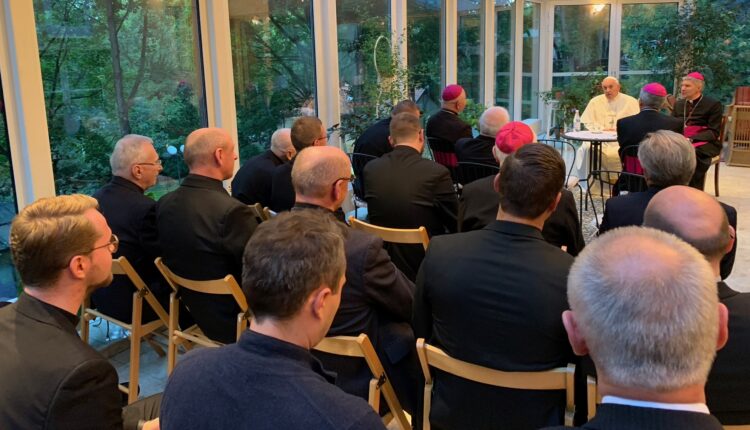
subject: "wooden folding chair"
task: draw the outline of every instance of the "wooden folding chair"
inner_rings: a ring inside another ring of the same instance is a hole
[[[247,326],[250,316],[246,299],[238,284],[232,275],[228,275],[221,279],[199,281],[187,279],[174,274],[164,263],[159,256],[155,261],[156,266],[173,289],[170,298],[169,320],[168,329],[169,335],[167,371],[169,376],[174,368],[176,360],[177,346],[182,345],[189,349],[194,343],[206,347],[217,347],[223,344],[207,337],[196,324],[183,330],[178,326],[179,314],[179,300],[177,296],[180,287],[201,293],[219,295],[232,295],[242,311],[237,316],[236,330],[238,339]]]
[[[119,389],[127,394],[129,405],[138,399],[138,389],[141,340],[159,328],[168,326],[169,320],[167,313],[151,292],[148,287],[126,258],[123,256],[112,260],[112,274],[118,276],[127,276],[130,281],[136,289],[133,295],[132,312],[131,324],[123,322],[90,307],[90,295],[85,298],[82,310],[81,339],[88,344],[89,336],[89,321],[97,317],[121,327],[126,330],[130,331],[130,362],[129,383],[128,388],[120,384]],[[143,299],[154,311],[158,317],[156,320],[142,324]],[[146,338],[158,354],[164,356],[164,351],[156,344],[151,342],[149,338]]]
[[[349,221],[352,228],[372,234],[379,237],[385,242],[404,244],[421,244],[426,251],[429,244],[429,237],[424,226],[414,229],[401,229],[382,227],[370,224],[350,216]]]
[[[725,430],[750,430],[750,424],[746,425],[724,425],[723,428]]]
[[[256,219],[258,223],[269,220],[271,217],[268,208],[264,208],[259,202],[248,206]]]
[[[380,395],[382,394],[391,412],[382,418],[385,426],[394,418],[402,430],[410,430],[411,426],[391,384],[368,336],[364,333],[356,337],[348,336],[325,337],[314,349],[330,354],[349,357],[364,358],[373,375],[369,386],[368,403],[372,406],[376,413],[379,413],[380,401]]]
[[[532,372],[507,372],[493,369],[469,363],[450,357],[440,349],[426,343],[424,339],[417,339],[417,351],[422,369],[425,377],[423,429],[430,430],[429,420],[431,405],[432,390],[434,381],[430,369],[432,367],[471,381],[498,387],[528,390],[566,390],[566,400],[565,425],[572,426],[574,413],[574,379],[575,365],[571,364],[567,366],[546,371]]]

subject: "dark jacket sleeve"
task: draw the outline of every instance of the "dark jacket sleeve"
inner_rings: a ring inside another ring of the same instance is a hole
[[[233,205],[227,212],[224,218],[224,225],[222,230],[222,240],[229,255],[236,256],[239,263],[239,267],[242,267],[241,261],[245,246],[257,226],[257,223],[250,209],[245,205]]]
[[[442,168],[434,189],[435,194],[436,204],[440,210],[440,217],[443,225],[447,231],[452,233],[457,231],[458,209],[458,201],[450,174],[447,168]]]
[[[611,208],[610,210],[609,200],[605,203],[605,207],[603,217],[597,235],[603,234],[611,228],[610,224]]]
[[[82,363],[72,370],[60,384],[50,406],[47,427],[57,429],[73,429],[78,430],[93,429],[122,429],[122,398],[118,389],[118,379],[116,371],[109,362],[103,359],[94,359]]]
[[[414,284],[394,265],[385,249],[384,250],[382,239],[373,237],[373,240],[368,247],[363,276],[366,296],[369,300],[378,305],[379,308],[405,322],[409,322],[411,318],[414,295]]]
[[[723,107],[720,102],[716,101],[710,108],[708,114],[708,123],[707,125],[708,129],[701,131],[691,138],[695,142],[711,142],[716,141],[719,137],[723,112]]]
[[[431,307],[425,293],[425,284],[424,273],[426,258],[419,270],[417,275],[413,311],[412,324],[416,338],[424,338],[429,341],[431,337],[432,327],[432,314]]]

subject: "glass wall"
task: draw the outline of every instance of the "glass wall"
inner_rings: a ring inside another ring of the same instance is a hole
[[[336,6],[339,62],[339,88],[341,103],[341,125],[344,142],[351,143],[368,127],[382,116],[389,115],[394,99],[400,99],[397,88],[399,79],[406,79],[396,71],[396,55],[391,47],[390,2],[386,0],[337,0]]]
[[[410,86],[414,99],[422,111],[428,114],[437,110],[440,104],[441,80],[444,73],[441,59],[444,43],[441,22],[441,0],[407,0],[407,30],[408,34],[407,43],[408,67],[410,74]]]
[[[510,113],[512,118],[513,112],[513,63],[514,48],[513,50],[515,19],[514,8],[515,0],[495,0],[495,17],[496,21],[495,48],[496,61],[495,74],[495,105],[506,107]]]
[[[654,73],[649,66],[652,62],[648,60],[646,53],[634,46],[638,42],[649,41],[652,45],[660,42],[653,36],[665,19],[672,19],[677,16],[678,3],[659,3],[657,4],[624,4],[622,12],[620,73],[620,80],[624,92],[637,97],[642,86],[649,82],[660,82],[670,91],[674,90],[674,77],[672,71],[665,71],[661,73]]]
[[[94,0],[62,1],[34,0],[34,5],[48,122],[57,194],[92,193],[110,178],[109,156],[115,142],[123,135],[134,133],[152,137],[164,164],[164,170],[157,185],[148,192],[156,199],[175,186],[187,171],[182,160],[181,147],[188,133],[206,123],[199,46],[197,42],[197,9],[191,0],[171,0],[140,2],[122,2],[115,0]]]
[[[599,71],[604,73],[608,72],[610,5],[598,4],[589,4],[585,5],[573,5],[555,6],[554,23],[553,54],[553,87],[561,87],[569,85],[574,82],[573,76],[579,76]]]
[[[457,83],[465,89],[468,98],[476,103],[480,103],[482,84],[480,77],[484,59],[481,44],[481,8],[482,0],[458,0],[458,6],[457,69]]]
[[[229,0],[229,6],[235,94],[240,157],[242,161],[268,148],[272,134],[277,128],[290,127],[294,119],[302,115],[314,115],[316,103],[315,96],[315,68],[312,5],[310,1],[300,0],[266,0],[249,2],[245,0]]]
[[[10,254],[9,247],[9,231],[11,222],[17,211],[17,205],[10,154],[5,113],[2,82],[0,78],[0,302],[16,297],[20,282],[17,278]]]
[[[538,113],[539,64],[540,54],[540,26],[541,4],[525,1],[524,8],[523,49],[522,68],[522,110],[521,114],[522,118],[537,117]]]

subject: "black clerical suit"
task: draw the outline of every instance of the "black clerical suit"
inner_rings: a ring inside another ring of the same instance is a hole
[[[234,275],[236,282],[241,283],[242,257],[246,243],[258,225],[248,206],[231,197],[223,187],[221,181],[200,175],[190,174],[183,181],[179,188],[162,197],[157,204],[157,222],[160,246],[164,263],[176,274],[189,279],[200,280],[220,279],[229,274]],[[236,319],[240,310],[233,297],[210,295],[182,289],[182,299],[199,326],[208,337],[224,343],[230,343],[236,341]]]
[[[269,149],[263,153],[247,160],[237,172],[232,182],[232,196],[246,204],[252,204],[259,203],[265,207],[269,207],[271,203],[271,185],[273,173],[276,167],[286,162],[277,156]]]
[[[505,221],[495,221],[481,230],[437,237],[432,240],[418,275],[414,307],[413,323],[416,336],[444,350],[448,355],[467,362],[505,371],[539,371],[564,366],[575,360],[561,318],[562,311],[568,309],[566,281],[573,257],[545,241],[540,231],[532,226]],[[495,429],[499,427],[520,430],[562,423],[566,393],[560,391],[532,391],[497,388],[471,382],[436,371],[430,420],[433,429]]]
[[[716,418],[711,415],[697,412],[668,410],[655,408],[613,404],[602,404],[597,407],[596,414],[591,421],[575,429],[603,430],[723,430],[722,426]],[[542,430],[570,430],[571,427],[550,427]]]
[[[390,135],[390,126],[391,118],[387,117],[379,120],[365,130],[356,140],[353,147],[353,152],[371,155],[375,157],[379,157],[389,152],[391,152],[392,148],[388,138]]]
[[[646,191],[630,193],[610,198],[606,202],[602,222],[599,228],[599,235],[604,234],[606,231],[620,227],[633,226],[639,226],[643,224],[644,214],[647,207],[650,201],[662,187],[650,186]],[[736,253],[738,238],[736,235],[732,250],[721,259],[721,278],[724,279],[730,275],[734,264]],[[726,212],[729,224],[736,230],[737,226],[737,213],[735,208],[722,202],[719,202]]]
[[[93,196],[98,201],[100,209],[113,233],[119,237],[119,248],[114,257],[125,256],[148,287],[165,309],[168,309],[170,289],[154,265],[155,258],[159,256],[155,219],[155,201],[144,195],[144,191],[137,184],[118,176],[113,176],[111,181],[97,191]],[[115,276],[112,283],[107,287],[96,290],[92,295],[92,304],[98,310],[123,322],[131,323],[134,286],[125,276]],[[144,304],[142,322],[154,321],[158,317],[149,305]]]
[[[459,225],[460,231],[469,231],[481,229],[495,220],[497,216],[500,201],[499,194],[494,190],[493,183],[494,175],[474,181],[464,187],[459,202]],[[560,201],[556,209],[546,221],[542,230],[542,234],[546,241],[558,247],[565,246],[568,253],[573,256],[578,255],[585,245],[576,204],[572,192],[563,189]]]
[[[619,147],[620,156],[622,157],[622,150],[627,147],[634,146],[638,146],[648,133],[660,130],[667,130],[682,134],[683,132],[683,123],[678,119],[661,113],[653,109],[643,107],[639,114],[623,118],[617,121],[617,136]]]
[[[721,153],[723,143],[719,141],[720,131],[723,113],[723,106],[718,100],[702,94],[698,99],[691,101],[680,99],[676,101],[672,115],[682,121],[686,128],[690,126],[706,127],[705,129],[690,137],[691,142],[708,142],[695,148],[697,161],[696,169],[689,186],[703,190],[706,173],[710,166],[711,159]]]
[[[426,159],[414,148],[404,145],[397,145],[393,151],[367,164],[365,168],[365,197],[368,204],[369,221],[375,225],[396,228],[417,228],[424,225],[430,236],[456,231],[457,201],[449,171],[445,167]],[[393,261],[410,279],[414,280],[424,254],[422,245],[398,245],[388,244],[387,249]]]
[[[75,315],[23,293],[15,304],[0,308],[0,401],[0,429],[119,429],[123,428],[122,415],[122,398],[118,388],[118,375],[109,361],[80,339],[76,330],[79,318]]]
[[[706,384],[706,393],[707,403],[711,412],[725,425],[736,425],[750,423],[750,359],[750,293],[742,293],[732,290],[725,282],[718,282],[719,299],[729,310],[729,338],[727,344],[718,351]]]
[[[426,123],[425,134],[428,138],[434,138],[437,140],[431,140],[430,144],[433,150],[445,152],[455,152],[455,145],[458,140],[462,138],[472,138],[472,133],[471,126],[459,118],[457,113],[446,109],[441,109],[430,117]]]
[[[294,206],[296,194],[292,183],[291,174],[295,158],[288,163],[277,166],[273,172],[271,183],[271,197],[270,208],[276,212],[288,211]]]
[[[495,137],[480,135],[475,138],[462,138],[457,141],[455,147],[456,156],[458,162],[464,162],[479,163],[488,165],[499,166],[492,153],[492,149],[495,145]]]

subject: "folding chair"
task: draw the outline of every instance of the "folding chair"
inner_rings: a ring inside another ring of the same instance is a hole
[[[269,220],[271,218],[268,207],[264,208],[259,202],[248,206],[259,224],[264,221]]]
[[[128,404],[132,403],[138,399],[138,389],[141,341],[145,338],[160,356],[164,356],[164,351],[157,344],[152,342],[147,336],[159,328],[168,326],[169,320],[167,313],[129,262],[126,257],[122,256],[112,261],[112,274],[118,276],[126,276],[132,284],[136,290],[133,294],[132,311],[132,322],[129,324],[107,315],[91,307],[89,294],[84,300],[81,313],[81,339],[88,344],[89,338],[89,321],[97,317],[121,327],[130,332],[130,362],[129,383],[127,387],[119,385],[120,390],[128,395]],[[144,298],[159,318],[147,323],[142,324],[143,304]]]
[[[606,170],[594,170],[591,175],[592,178],[596,178],[599,185],[600,198],[602,203],[602,211],[607,199],[613,196],[613,189],[616,184],[629,192],[639,192],[647,190],[647,184],[644,176],[632,173]],[[586,190],[587,196],[591,201],[597,228],[599,227],[599,221],[596,213],[596,209],[593,205],[593,198],[591,192],[591,186]],[[605,199],[605,188],[609,191]]]
[[[366,334],[361,334],[357,337],[347,336],[326,337],[313,349],[330,354],[348,357],[363,358],[366,362],[373,376],[369,385],[368,403],[372,406],[376,413],[379,413],[380,405],[380,399],[381,393],[391,411],[383,417],[384,426],[395,419],[402,430],[411,430],[411,425],[397,397],[390,381],[377,355],[371,342]]]
[[[379,237],[385,242],[404,244],[421,244],[426,251],[429,244],[429,237],[424,226],[414,229],[401,229],[382,227],[367,223],[359,220],[353,217],[349,217],[349,222],[352,228],[372,234]]]
[[[723,426],[724,430],[750,430],[750,424],[746,425],[725,425]]]
[[[489,176],[497,175],[499,171],[499,167],[495,165],[481,163],[467,162],[457,162],[456,175],[458,183],[464,186],[476,180]]]
[[[231,295],[239,306],[241,310],[237,317],[236,330],[237,340],[247,327],[250,316],[246,299],[238,284],[232,275],[228,275],[221,279],[199,281],[186,279],[174,274],[164,263],[159,256],[155,261],[156,266],[173,289],[170,298],[169,321],[169,337],[167,371],[169,376],[174,368],[176,360],[177,347],[182,344],[188,349],[192,347],[192,343],[207,347],[217,347],[223,345],[205,336],[197,325],[182,330],[178,325],[179,315],[179,300],[177,296],[180,287],[201,293],[219,295]]]
[[[565,426],[572,426],[574,413],[574,379],[575,365],[570,364],[566,367],[557,368],[546,371],[532,372],[507,372],[493,369],[469,363],[450,357],[440,349],[426,343],[424,339],[417,339],[417,351],[422,369],[425,376],[423,430],[430,430],[429,418],[431,406],[432,390],[434,382],[430,367],[434,367],[440,370],[471,381],[488,385],[499,387],[528,390],[565,390],[566,394]]]
[[[710,166],[714,166],[714,180],[715,196],[719,198],[719,170],[721,159],[721,153],[715,157],[712,158]],[[724,142],[725,138],[726,125],[728,120],[728,116],[726,113],[722,118],[720,129],[719,138],[719,142],[722,147]],[[705,189],[705,183],[704,186]]]

